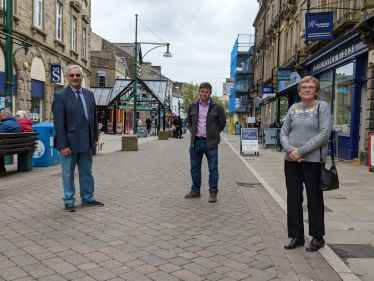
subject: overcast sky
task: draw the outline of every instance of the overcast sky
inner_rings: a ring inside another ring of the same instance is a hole
[[[223,78],[230,76],[230,54],[238,34],[254,34],[253,22],[258,10],[257,0],[133,0],[92,0],[92,31],[111,42],[122,42],[127,43],[135,41],[135,14],[139,15],[138,19],[142,22],[167,43],[170,43],[170,51],[173,57],[169,58],[162,57],[167,47],[161,47],[150,52],[143,60],[162,67],[162,73],[174,81],[199,83],[204,82],[210,82],[213,87],[213,93],[221,94]],[[146,28],[142,23],[138,22],[138,42],[162,42],[159,38]],[[142,45],[143,54],[153,46],[147,45]]]

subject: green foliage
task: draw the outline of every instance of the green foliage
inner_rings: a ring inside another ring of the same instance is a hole
[[[183,93],[183,101],[181,105],[181,111],[187,116],[189,104],[194,101],[198,99],[199,99],[199,95],[198,88],[199,90],[199,85],[197,84],[194,85],[192,81],[191,82],[190,84],[186,84]]]

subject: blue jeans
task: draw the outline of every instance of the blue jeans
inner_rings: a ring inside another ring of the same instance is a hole
[[[209,187],[210,187],[209,191],[216,188],[218,193],[218,182],[219,178],[218,167],[218,146],[212,149],[207,149],[207,144],[206,140],[195,139],[194,148],[189,148],[190,156],[190,163],[191,167],[190,171],[191,171],[192,182],[191,191],[196,192],[200,192],[201,180],[201,167],[203,155],[204,153],[208,161],[209,175]]]
[[[73,153],[66,156],[60,155],[62,172],[62,176],[64,192],[65,196],[62,198],[65,204],[74,203],[76,199],[74,197],[75,193],[75,189],[74,176],[75,167],[78,166],[79,176],[80,192],[80,196],[83,203],[87,203],[94,200],[93,192],[94,194],[94,180],[92,174],[92,150],[90,147],[87,152],[79,153]]]

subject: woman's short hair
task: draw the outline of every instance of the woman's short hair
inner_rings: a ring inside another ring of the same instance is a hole
[[[311,76],[305,76],[299,83],[297,89],[299,92],[300,90],[300,88],[303,83],[306,83],[311,82],[315,83],[316,89],[316,93],[319,93],[320,89],[320,83],[315,77]]]
[[[19,116],[21,120],[22,119],[27,119],[27,115],[26,111],[17,111],[16,114],[16,116]]]

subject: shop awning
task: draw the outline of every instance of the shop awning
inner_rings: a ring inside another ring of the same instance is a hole
[[[282,90],[276,93],[276,96],[281,96],[289,93],[290,92],[297,91],[297,88],[298,84],[294,85],[285,89]]]
[[[134,88],[133,90],[134,83],[134,79],[116,79],[113,88],[93,87],[89,89],[94,92],[95,99],[97,106],[112,106],[116,103],[125,103],[133,101]],[[139,77],[137,80],[137,102],[145,102],[149,103],[155,101],[160,104],[164,107],[166,98],[166,94],[168,86],[168,81],[164,80],[143,80]]]

